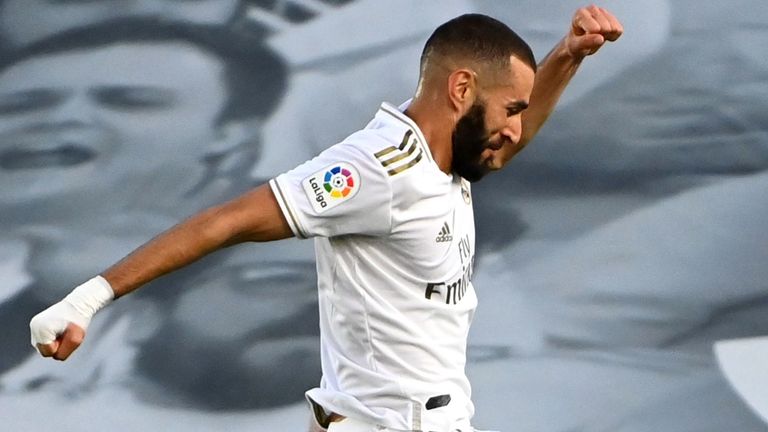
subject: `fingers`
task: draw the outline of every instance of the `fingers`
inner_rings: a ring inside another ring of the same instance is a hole
[[[573,30],[576,35],[580,36],[589,33],[596,33],[600,31],[600,25],[597,20],[593,16],[589,8],[582,8],[577,10],[573,19]]]
[[[45,357],[50,357],[62,361],[67,359],[80,345],[84,339],[85,333],[82,328],[72,323],[70,323],[62,334],[54,341],[49,344],[37,344],[37,348],[41,355]]]
[[[606,40],[611,41],[615,41],[622,35],[624,30],[622,25],[618,19],[614,15],[608,11],[602,8],[597,8],[600,12],[600,17],[605,21],[605,25],[604,29],[608,30],[600,33],[605,36]]]
[[[619,21],[609,12],[592,4],[591,6],[578,9],[574,15],[571,26],[571,30],[566,38],[566,47],[569,53],[576,58],[581,58],[593,54],[601,48],[606,41],[614,41],[618,39],[623,32],[623,27]]]
[[[586,34],[600,34],[604,36],[605,40],[614,41],[620,37],[623,32],[623,27],[619,21],[613,14],[606,10],[592,4],[591,6],[579,9],[575,14],[573,20],[573,31],[578,36]]]

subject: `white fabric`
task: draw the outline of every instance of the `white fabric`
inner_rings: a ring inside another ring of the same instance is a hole
[[[97,276],[78,286],[62,300],[36,315],[30,322],[31,338],[31,345],[37,349],[37,344],[48,344],[54,341],[59,335],[65,331],[69,323],[73,323],[86,330],[94,314],[113,300],[115,294],[108,282],[102,276]]]
[[[432,159],[425,140],[415,124],[392,105],[384,104],[368,126],[301,166],[269,182],[295,235],[315,238],[318,272],[323,378],[320,387],[309,391],[307,395],[330,411],[395,430],[445,430],[461,421],[467,423],[474,411],[465,371],[467,335],[477,302],[470,280],[475,249],[473,215],[469,184],[461,178],[443,173]],[[354,181],[346,197],[339,196],[333,206],[317,204],[334,200],[323,181],[334,178],[325,174],[339,166],[345,167]],[[427,410],[426,403],[431,397],[450,394],[448,405]]]
[[[422,432],[413,430],[407,431],[397,430],[386,428],[349,418],[347,418],[339,422],[331,423],[326,432]],[[463,428],[451,428],[449,432],[499,432],[497,431],[483,431],[475,429],[470,426],[466,426]],[[314,429],[316,430],[323,431],[323,429]]]
[[[768,336],[750,338],[723,340],[714,343],[714,351],[720,368],[734,390],[761,419],[768,424],[768,368]]]

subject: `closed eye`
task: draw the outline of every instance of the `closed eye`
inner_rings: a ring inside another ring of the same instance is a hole
[[[522,101],[518,101],[511,104],[507,105],[507,116],[510,117],[520,114],[523,111],[528,108],[528,103]]]
[[[10,94],[0,95],[0,115],[13,115],[36,111],[51,108],[61,103],[65,97],[63,93],[58,91],[45,89],[22,91]]]
[[[117,86],[102,88],[93,91],[95,97],[101,105],[118,110],[132,111],[147,110],[154,110],[172,107],[176,102],[177,97],[175,93],[167,89],[151,87],[135,86]]]

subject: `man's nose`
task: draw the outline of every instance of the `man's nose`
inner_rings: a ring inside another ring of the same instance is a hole
[[[86,95],[76,94],[71,94],[62,100],[55,106],[49,108],[44,116],[44,120],[42,123],[54,128],[81,126],[89,125],[95,123],[97,119],[97,113],[93,103]]]
[[[520,141],[522,134],[522,119],[521,115],[516,115],[508,118],[507,123],[505,127],[502,131],[502,135],[516,145]]]

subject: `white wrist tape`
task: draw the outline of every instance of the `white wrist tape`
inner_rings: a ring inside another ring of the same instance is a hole
[[[36,315],[30,322],[31,338],[31,343],[36,349],[38,344],[49,344],[65,331],[69,323],[73,323],[86,330],[94,314],[112,301],[114,297],[114,293],[109,283],[102,276],[97,276],[78,286],[62,300]]]

